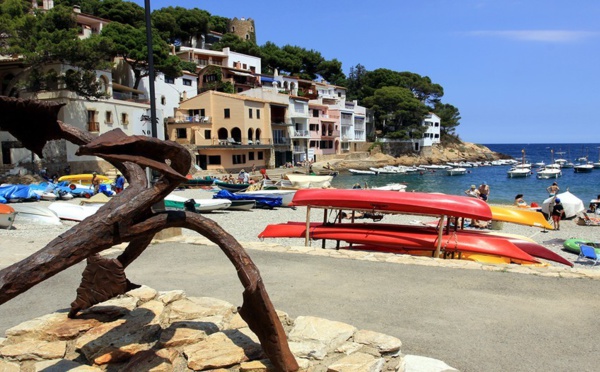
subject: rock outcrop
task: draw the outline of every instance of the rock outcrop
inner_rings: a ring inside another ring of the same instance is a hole
[[[119,297],[85,310],[78,319],[69,319],[66,313],[53,313],[20,324],[8,330],[4,339],[0,338],[0,371],[72,370],[85,371],[119,370],[124,371],[189,371],[194,370],[247,371],[275,371],[263,353],[258,339],[242,319],[233,305],[221,300],[210,298],[187,297],[183,291],[158,292],[151,288],[143,286]],[[423,357],[402,355],[401,350],[402,342],[394,337],[366,330],[360,330],[348,324],[304,315],[292,320],[286,313],[277,312],[288,336],[289,343],[302,371],[329,371],[333,372],[370,371],[457,371],[441,361]]]

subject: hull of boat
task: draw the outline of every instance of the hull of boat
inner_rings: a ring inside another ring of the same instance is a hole
[[[348,170],[351,174],[358,175],[377,175],[378,173],[378,172],[371,170],[362,170],[352,169],[348,169]]]
[[[336,224],[332,225],[312,224],[309,231],[309,238],[314,239],[341,240],[349,243],[376,246],[387,252],[394,253],[409,253],[413,250],[434,252],[439,243],[438,231],[429,227],[379,224]],[[459,231],[442,235],[441,247],[445,254],[460,253],[501,257],[519,263],[538,264],[541,262],[522,250],[510,241],[501,237],[466,233]],[[280,237],[304,238],[306,234],[306,226],[300,223],[287,223],[289,224],[270,225],[258,236],[261,238]]]
[[[290,173],[292,174],[286,174],[287,179],[292,183],[292,186],[299,188],[326,188],[331,186],[331,182],[333,179],[333,175],[314,175],[296,174]]]
[[[231,200],[231,205],[226,209],[231,210],[243,210],[245,211],[253,209],[256,205],[256,201],[254,200]]]
[[[27,219],[36,223],[48,224],[55,225],[61,225],[60,219],[55,212],[54,212],[47,207],[40,205],[28,203],[20,203],[12,205],[14,209],[19,215],[19,220],[23,219]]]
[[[305,189],[296,191],[292,206],[308,206],[312,207],[386,212],[395,213],[406,213],[438,216],[443,215],[488,220],[492,220],[492,213],[488,204],[476,198],[460,196],[430,193],[410,192],[401,193],[393,191],[381,190],[347,189]]]
[[[3,229],[11,229],[15,219],[15,217],[17,213],[12,207],[4,204],[0,204],[0,228]]]
[[[260,198],[264,198],[281,197],[281,206],[290,206],[297,190],[258,190],[254,191],[246,191],[238,193],[235,195],[251,196]]]
[[[188,188],[209,187],[213,185],[214,183],[214,179],[210,178],[191,178],[193,179],[188,179],[180,184],[184,187]]]
[[[584,166],[574,166],[574,172],[577,173],[588,173],[592,172],[593,168],[594,168],[593,165],[586,165]]]
[[[59,178],[57,182],[61,182],[65,181],[71,183],[76,183],[84,185],[90,185],[93,174],[75,174],[73,175],[66,175]],[[101,175],[95,175],[100,181],[102,183],[106,183],[111,181],[108,177]]]
[[[188,200],[194,200],[194,207],[197,212],[208,212],[216,210],[228,209],[231,205],[231,200],[223,199],[192,199],[186,198],[176,195],[171,195],[171,194],[164,198],[165,208],[168,210],[176,210],[185,211],[186,207],[185,205]]]
[[[492,212],[493,220],[506,222],[548,229],[553,230],[553,226],[548,222],[542,213],[527,210],[490,206]]]
[[[576,254],[580,254],[580,244],[588,245],[594,247],[597,255],[600,255],[600,241],[593,241],[581,239],[577,239],[573,238],[574,239],[567,239],[563,244],[564,249],[568,251]]]
[[[244,184],[233,184],[225,182],[215,180],[214,183],[217,187],[223,190],[226,190],[233,193],[243,191],[250,187],[250,184],[242,183]]]
[[[47,207],[56,214],[59,218],[64,220],[81,221],[88,217],[93,215],[100,209],[101,205],[78,205],[70,203],[62,202],[54,202]]]

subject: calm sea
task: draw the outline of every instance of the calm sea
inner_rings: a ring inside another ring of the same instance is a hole
[[[334,178],[331,186],[339,188],[350,188],[356,183],[360,183],[364,187],[365,182],[370,186],[381,186],[391,183],[406,183],[408,191],[437,192],[458,195],[464,195],[464,191],[474,184],[478,186],[485,181],[490,187],[490,203],[503,204],[513,204],[515,195],[520,193],[528,203],[535,202],[541,205],[548,196],[546,188],[556,181],[560,188],[560,192],[568,190],[583,201],[586,207],[591,199],[595,199],[600,193],[600,169],[595,169],[590,173],[575,173],[573,169],[562,169],[563,176],[557,179],[536,179],[534,166],[534,175],[524,178],[508,178],[507,173],[509,166],[486,166],[484,167],[469,168],[470,172],[460,176],[447,176],[445,171],[427,172],[423,174],[389,175],[354,175],[347,173],[343,173]],[[549,164],[554,159],[562,158],[577,163],[578,157],[587,156],[590,161],[598,162],[600,157],[600,144],[485,144],[490,150],[508,155],[519,161],[522,159],[522,150],[525,150],[526,161],[532,163],[542,162]]]

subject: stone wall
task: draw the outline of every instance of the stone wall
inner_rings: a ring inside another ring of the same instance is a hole
[[[265,356],[257,338],[238,313],[234,305],[218,299],[203,297],[187,297],[183,291],[158,292],[150,287],[142,287],[83,311],[77,319],[69,319],[65,312],[49,314],[20,324],[6,331],[6,338],[0,338],[0,371],[80,370],[84,371],[186,371],[191,370],[252,371],[261,372],[274,371],[273,366]],[[304,315],[292,320],[286,313],[277,312],[286,332],[290,348],[297,360],[301,371],[415,371],[419,370],[456,371],[443,362],[425,357],[402,355],[401,350],[402,342],[394,337],[367,330],[360,330],[349,324]]]

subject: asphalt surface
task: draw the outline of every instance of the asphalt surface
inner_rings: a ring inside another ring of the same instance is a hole
[[[421,355],[439,359],[462,371],[598,371],[598,360],[600,297],[598,293],[599,281],[536,276],[512,273],[395,264],[312,256],[305,254],[277,253],[249,249],[250,255],[259,268],[269,294],[276,308],[292,316],[309,315],[344,322],[362,329],[377,331],[400,338],[403,343],[402,353]],[[151,246],[127,270],[128,278],[135,283],[147,285],[158,290],[183,289],[190,296],[207,296],[225,300],[241,306],[243,289],[232,265],[217,247],[166,243]],[[82,262],[34,287],[27,292],[0,306],[0,332],[31,318],[67,308],[74,299],[83,267]]]

